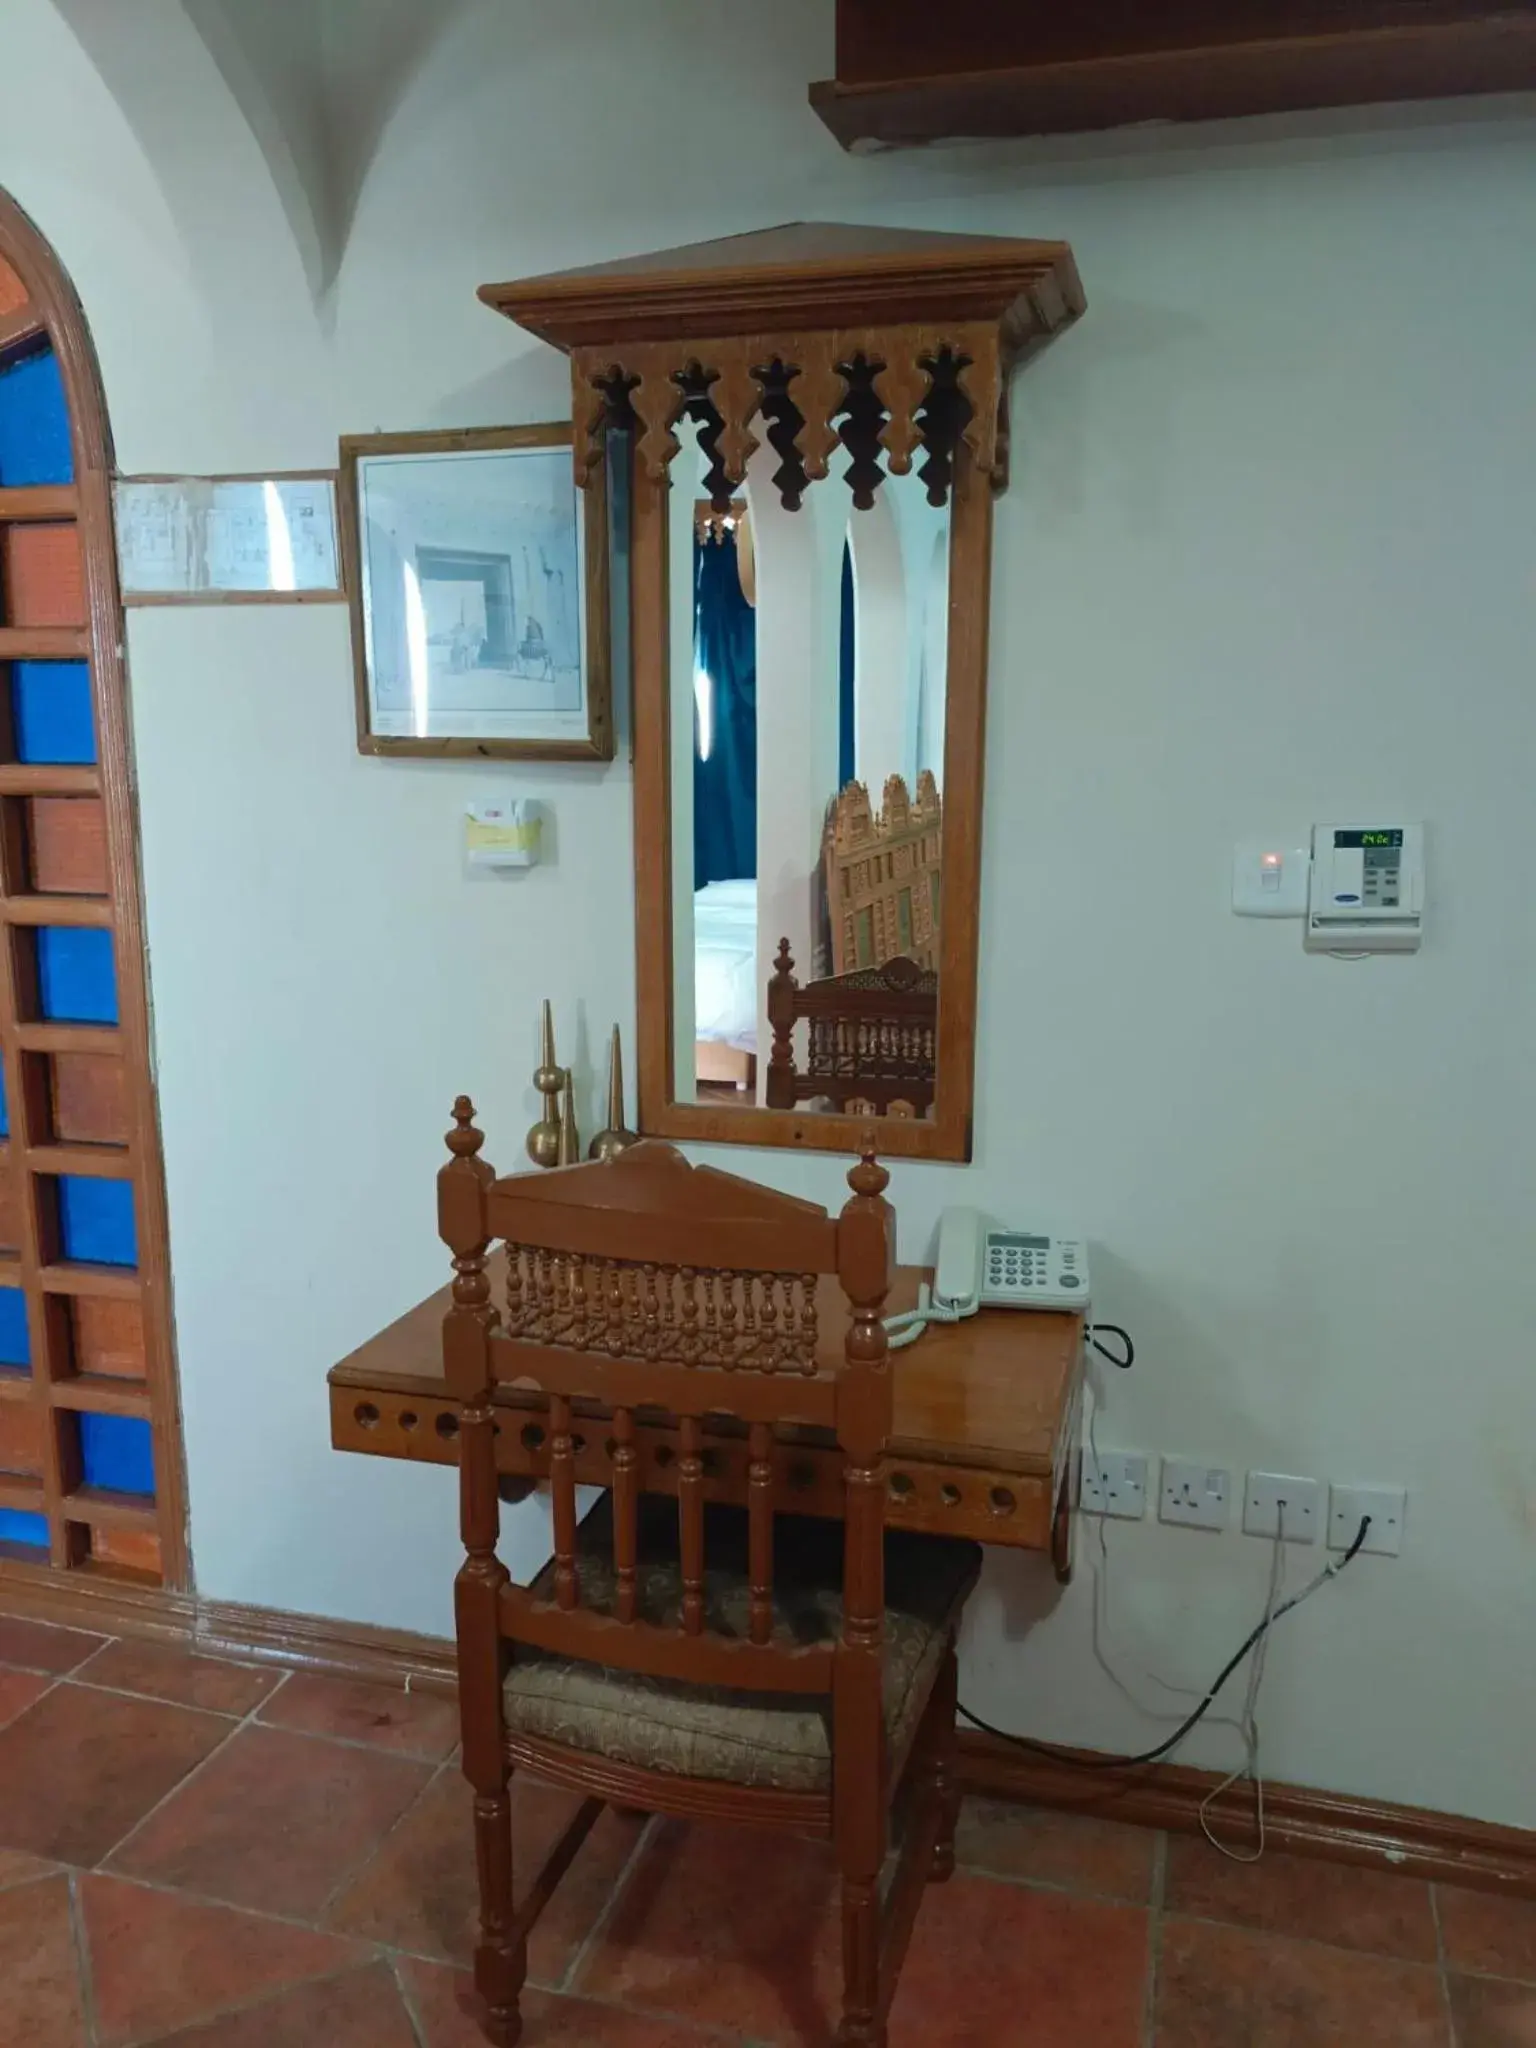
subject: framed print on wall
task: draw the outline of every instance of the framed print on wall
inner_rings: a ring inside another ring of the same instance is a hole
[[[378,755],[609,759],[613,753],[606,483],[599,471],[582,490],[574,483],[569,422],[524,427],[343,437],[340,447],[343,542],[352,612],[359,750]]]

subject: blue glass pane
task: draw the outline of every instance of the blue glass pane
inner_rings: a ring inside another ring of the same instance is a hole
[[[0,1287],[0,1367],[25,1368],[30,1367],[30,1349],[25,1296],[20,1288],[13,1286]]]
[[[48,1532],[46,1519],[43,1515],[13,1510],[0,1510],[0,1544],[7,1543],[46,1547],[48,1543]]]
[[[65,1259],[133,1266],[137,1263],[132,1186],[130,1182],[89,1177],[61,1176],[58,1181],[60,1228]]]
[[[81,1453],[85,1481],[88,1485],[153,1497],[155,1484],[150,1424],[137,1418],[81,1413],[79,1420]]]
[[[97,759],[88,664],[82,661],[18,660],[11,665],[11,692],[16,758],[23,763],[92,763]]]
[[[3,1071],[0,1071],[0,1137],[9,1137],[8,1105],[6,1100]]]
[[[0,365],[0,486],[59,484],[74,481],[68,411],[57,361],[50,349],[46,348]]]
[[[37,956],[40,1008],[44,1019],[116,1025],[118,1014],[111,932],[97,928],[43,927],[37,931]]]

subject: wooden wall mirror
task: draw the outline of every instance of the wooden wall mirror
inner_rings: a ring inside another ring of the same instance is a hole
[[[629,465],[631,652],[634,687],[639,1129],[671,1138],[848,1150],[873,1122],[882,1153],[953,1160],[970,1157],[992,496],[1006,483],[1008,374],[1082,312],[1082,290],[1066,244],[805,223],[483,289],[486,302],[571,355],[577,480],[594,475],[620,433]]]

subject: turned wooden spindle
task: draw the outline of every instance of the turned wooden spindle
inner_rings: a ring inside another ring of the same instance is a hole
[[[678,1470],[678,1488],[681,1567],[683,1587],[682,1619],[685,1633],[698,1636],[703,1630],[704,1529],[702,1441],[702,1426],[699,1417],[680,1418],[680,1454]]]
[[[487,2006],[490,2031],[499,2042],[516,2040],[518,1998],[526,1972],[526,1941],[515,1920],[508,1766],[501,1738],[501,1648],[499,1602],[510,1576],[497,1555],[499,1518],[490,1340],[498,1322],[485,1267],[490,1237],[485,1200],[495,1172],[479,1155],[483,1142],[469,1097],[458,1097],[446,1141],[451,1158],[438,1175],[439,1233],[454,1255],[451,1306],[444,1320],[444,1375],[461,1405],[459,1435],[461,1530],[466,1555],[454,1585],[464,1772],[473,1789],[477,1861],[481,1875],[480,1939],[475,1954],[475,1982]]]

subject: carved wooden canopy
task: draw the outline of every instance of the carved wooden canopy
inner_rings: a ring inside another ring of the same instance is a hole
[[[480,289],[483,301],[571,356],[576,480],[584,484],[610,426],[634,426],[648,474],[659,481],[679,447],[672,428],[684,414],[698,423],[711,501],[724,512],[762,438],[780,460],[774,481],[786,506],[796,508],[809,481],[824,478],[839,443],[847,449],[854,505],[868,508],[885,473],[905,474],[914,462],[934,504],[946,502],[958,439],[999,490],[1007,480],[1006,392],[1009,370],[1081,315],[1085,301],[1071,250],[1066,243],[803,222]]]

